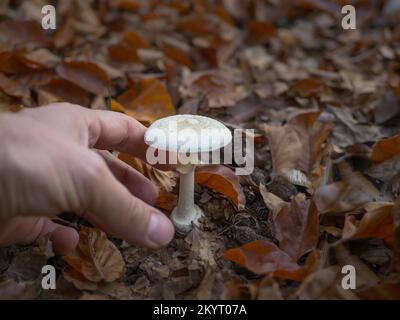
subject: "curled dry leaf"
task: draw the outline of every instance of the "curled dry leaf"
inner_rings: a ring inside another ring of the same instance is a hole
[[[400,154],[400,133],[391,137],[383,139],[379,141],[373,146],[371,158],[374,162],[380,163],[385,161],[395,156]]]
[[[261,195],[267,208],[272,212],[274,217],[281,207],[285,205],[286,202],[279,197],[272,193],[268,191],[266,187],[262,184],[261,183],[259,187],[260,193]]]
[[[120,104],[124,106],[127,114],[146,124],[150,124],[156,120],[169,116],[174,115],[176,112],[171,100],[171,98],[164,84],[160,80],[153,78],[148,79],[144,79],[140,81],[138,88],[132,87],[119,96],[117,100]]]
[[[119,159],[123,161],[148,178],[154,183],[158,186],[164,189],[169,192],[171,191],[176,184],[176,173],[173,171],[162,171],[153,167],[141,160],[133,156],[121,152],[118,156]]]
[[[282,175],[294,182],[308,187],[310,183],[305,180],[304,174],[309,176],[314,166],[318,164],[317,160],[321,158],[324,148],[323,144],[329,135],[331,130],[331,125],[327,123],[323,124],[316,122],[320,112],[306,112],[298,115],[291,119],[287,125],[280,127],[269,126],[264,124],[260,127],[267,135],[270,146],[272,158],[273,173],[277,175]]]
[[[315,191],[314,200],[320,213],[341,213],[350,211],[367,203],[373,201],[379,197],[379,192],[367,178],[359,172],[351,171],[341,176],[344,180],[321,186]]]
[[[222,165],[211,165],[207,166],[202,166],[197,169],[195,173],[195,181],[196,183],[214,190],[229,198],[238,208],[244,208],[246,199],[242,187],[239,182],[238,176],[235,175],[234,171],[227,167]]]
[[[109,90],[110,80],[106,72],[96,64],[91,62],[81,61],[65,61],[56,67],[56,71],[59,76],[63,79],[67,80],[73,83],[91,93],[105,96],[109,94]]]
[[[177,206],[178,199],[177,195],[167,191],[163,188],[160,188],[157,200],[155,206],[169,213]]]
[[[97,283],[102,281],[107,282],[111,282],[116,280],[122,276],[125,267],[125,263],[120,252],[112,242],[108,240],[106,234],[98,229],[86,227],[82,226],[80,232],[80,238],[78,246],[74,251],[63,257],[67,264],[77,273],[89,281]]]
[[[305,254],[315,249],[317,245],[319,237],[319,224],[318,213],[315,204],[311,201],[306,199],[300,194],[293,198],[290,204],[283,205],[276,215],[274,221],[276,233],[276,236],[279,242],[279,247],[284,251],[295,261],[296,261]]]
[[[342,235],[342,241],[354,240],[364,238],[379,238],[384,240],[387,244],[392,246],[394,242],[393,235],[394,228],[393,221],[393,214],[392,216],[393,203],[372,203],[364,207],[366,211],[360,221],[357,221],[356,217],[352,215],[346,217]]]
[[[292,258],[274,244],[263,240],[255,240],[240,247],[227,250],[224,255],[224,258],[238,264],[256,274],[270,274],[278,278],[300,281],[310,272],[315,268],[318,254],[311,254],[308,258],[305,266],[300,266],[292,260]]]

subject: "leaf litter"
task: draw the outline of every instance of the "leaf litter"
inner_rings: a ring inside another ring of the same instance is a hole
[[[206,212],[199,224],[186,237],[177,237],[165,248],[155,251],[129,245],[123,241],[109,237],[86,222],[64,213],[62,222],[80,229],[80,243],[75,251],[63,257],[54,257],[48,237],[31,245],[2,248],[0,252],[0,299],[141,299],[145,298],[184,299],[399,299],[400,285],[400,72],[400,28],[395,22],[400,10],[395,1],[364,1],[358,5],[357,20],[361,27],[354,32],[340,29],[340,1],[101,1],[56,1],[59,18],[57,31],[50,33],[40,29],[42,0],[2,1],[0,8],[0,112],[12,112],[57,101],[66,101],[97,109],[110,109],[136,118],[147,126],[161,117],[182,113],[206,115],[221,120],[231,128],[255,128],[255,169],[249,177],[236,177],[233,172],[236,165],[200,168],[196,173],[195,202]],[[119,158],[150,179],[160,188],[157,206],[169,215],[177,201],[177,175],[173,172],[162,172],[128,155],[119,154]],[[52,263],[58,271],[57,292],[42,291],[39,266]],[[341,288],[341,267],[352,263],[357,271],[359,285],[355,291]]]

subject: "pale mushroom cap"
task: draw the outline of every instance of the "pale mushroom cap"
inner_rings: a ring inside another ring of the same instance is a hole
[[[184,152],[197,153],[214,151],[223,147],[230,143],[232,139],[232,135],[229,129],[222,123],[214,119],[202,116],[189,114],[187,115],[176,115],[157,120],[147,129],[144,139],[147,145],[160,150],[178,152]]]

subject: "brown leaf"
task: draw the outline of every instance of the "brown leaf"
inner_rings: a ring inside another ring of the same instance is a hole
[[[392,213],[393,203],[372,203],[369,205],[365,206],[366,212],[363,216],[360,221],[357,221],[355,216],[347,216],[345,222],[342,235],[342,241],[346,241],[351,240],[365,238],[379,238],[384,240],[388,245],[393,245],[394,236],[393,231],[394,230]]]
[[[127,31],[125,33],[122,41],[126,42],[127,44],[133,48],[139,49],[140,48],[149,48],[150,46],[149,42],[143,37],[138,33],[133,31]]]
[[[384,161],[390,159],[390,158],[400,154],[400,133],[391,137],[383,139],[379,141],[373,146],[371,158],[374,162],[378,162],[379,163]]]
[[[280,127],[269,126],[264,124],[260,127],[267,135],[270,146],[272,157],[273,173],[283,175],[292,181],[296,170],[307,175],[311,173],[323,149],[323,144],[329,135],[331,130],[331,124],[325,124],[322,125],[316,122],[320,112],[306,112],[298,115],[291,119],[287,125]],[[304,178],[299,180],[299,184],[307,184],[307,181],[302,182]]]
[[[315,205],[312,201],[304,199],[304,197],[300,194],[293,198],[290,205],[288,204],[284,205],[278,212],[274,220],[276,232],[276,236],[279,242],[279,247],[284,251],[295,261],[296,261],[305,254],[315,249],[319,238],[319,226],[318,213]]]
[[[311,78],[307,78],[309,79],[305,79],[297,81],[292,87],[292,89],[295,93],[301,97],[305,98],[316,97],[321,97],[330,95],[330,90],[328,86],[323,82],[320,80],[315,79]]]
[[[4,74],[0,73],[0,90],[6,94],[15,97],[24,98],[28,98],[30,94],[29,88],[21,86],[19,83],[5,76]]]
[[[167,191],[171,191],[176,184],[176,173],[173,171],[162,171],[153,167],[141,160],[133,156],[120,152],[118,158],[128,164],[149,179],[158,186],[161,187]]]
[[[44,32],[39,23],[32,21],[26,21],[8,20],[0,23],[0,42],[2,42],[14,45],[18,45],[22,44],[31,43],[41,46],[47,46],[47,40]]]
[[[300,281],[307,275],[307,267],[302,267],[292,260],[289,255],[288,255],[280,249],[274,244],[263,240],[257,240],[246,244],[241,247],[227,250],[224,255],[225,259],[232,261],[249,270],[256,274],[272,274],[278,278]]]
[[[210,21],[208,21],[205,17],[197,15],[193,15],[195,16],[188,17],[180,20],[176,25],[176,30],[191,34],[197,36],[206,36],[212,33],[212,25],[210,25]]]
[[[156,120],[169,116],[174,115],[176,112],[171,100],[171,98],[164,84],[160,80],[153,78],[148,79],[144,79],[140,81],[139,88],[132,87],[118,97],[117,101],[124,106],[127,114],[142,122],[150,124]]]
[[[350,169],[343,169],[344,173],[342,176],[342,181],[336,182],[319,187],[315,192],[314,196],[314,200],[320,213],[341,213],[350,211],[376,199],[379,197],[379,192],[368,179],[359,172],[354,172]],[[348,167],[347,163],[342,162],[340,167],[345,168]]]
[[[233,106],[237,102],[245,97],[245,93],[241,91],[241,89],[236,87],[233,81],[223,74],[218,70],[209,70],[203,71],[193,72],[184,79],[180,91],[184,98],[206,97],[208,102],[208,106],[212,108],[225,107]]]
[[[394,272],[400,273],[400,197],[398,197],[394,204],[392,212],[393,217],[394,231],[394,255],[391,268]]]
[[[56,72],[60,77],[73,83],[89,92],[100,95],[109,95],[109,90],[110,80],[106,72],[94,63],[90,62],[79,61],[75,61],[67,62],[65,61],[56,67]]]
[[[271,38],[275,37],[277,33],[277,29],[271,24],[270,23],[253,20],[249,24],[249,28],[247,37],[246,41],[250,44],[262,44],[268,42]]]
[[[67,46],[73,42],[75,38],[75,31],[73,23],[73,19],[69,18],[67,21],[59,26],[54,34],[53,39],[54,46],[59,49]]]
[[[385,282],[372,287],[371,287],[359,292],[357,292],[357,295],[361,298],[367,300],[400,300],[400,283],[396,282]]]
[[[200,185],[205,186],[218,192],[229,198],[238,208],[244,207],[246,199],[245,198],[242,187],[239,182],[238,176],[235,175],[234,171],[227,167],[222,165],[209,165],[205,166],[202,166],[197,169],[195,173],[195,182]]]
[[[63,257],[64,259],[71,268],[80,275],[89,281],[97,283],[102,281],[107,282],[111,282],[116,280],[122,276],[125,267],[125,263],[120,252],[111,241],[108,240],[104,232],[100,231],[99,229],[86,227],[82,226],[80,232],[80,237],[78,246],[74,251]]]
[[[136,48],[133,48],[123,43],[123,44],[119,43],[109,47],[108,50],[109,57],[113,60],[123,63],[138,63],[139,61],[137,50]]]
[[[88,92],[73,83],[66,80],[60,79],[55,79],[37,89],[39,92],[43,91],[52,95],[53,96],[52,101],[48,101],[46,102],[65,101],[83,106],[89,106],[90,102],[90,96]],[[47,101],[42,101],[43,104]]]
[[[194,65],[194,64],[190,57],[184,52],[171,46],[165,46],[164,49],[164,54],[169,58],[178,63],[186,66],[191,69],[193,69]]]
[[[261,183],[259,187],[260,193],[261,195],[267,208],[272,212],[274,217],[276,216],[276,215],[282,207],[283,206],[284,206],[286,202],[279,197],[272,193],[268,191],[266,187],[262,184]]]
[[[355,255],[351,254],[347,248],[342,244],[340,244],[335,247],[335,253],[336,259],[338,264],[341,268],[346,265],[350,265],[354,267],[357,276],[356,279],[356,289],[361,290],[365,288],[373,286],[377,284],[380,280],[378,276],[372,271],[368,265]]]
[[[316,272],[312,273],[306,277],[297,290],[294,296],[301,300],[328,299],[335,299],[356,300],[357,296],[349,290],[346,290],[341,287],[339,280],[341,278],[340,269],[338,266],[332,266],[327,268],[318,270]]]
[[[160,188],[158,197],[155,205],[156,207],[166,211],[166,212],[171,213],[173,209],[177,206],[178,199],[177,195],[167,191],[163,188]]]

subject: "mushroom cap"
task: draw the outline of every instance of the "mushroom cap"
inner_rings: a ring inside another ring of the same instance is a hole
[[[145,143],[152,147],[160,150],[176,152],[181,152],[198,153],[214,151],[223,147],[230,143],[232,139],[232,135],[229,129],[223,123],[211,118],[197,115],[185,114],[167,117],[160,119],[154,122],[147,130],[144,137]]]

